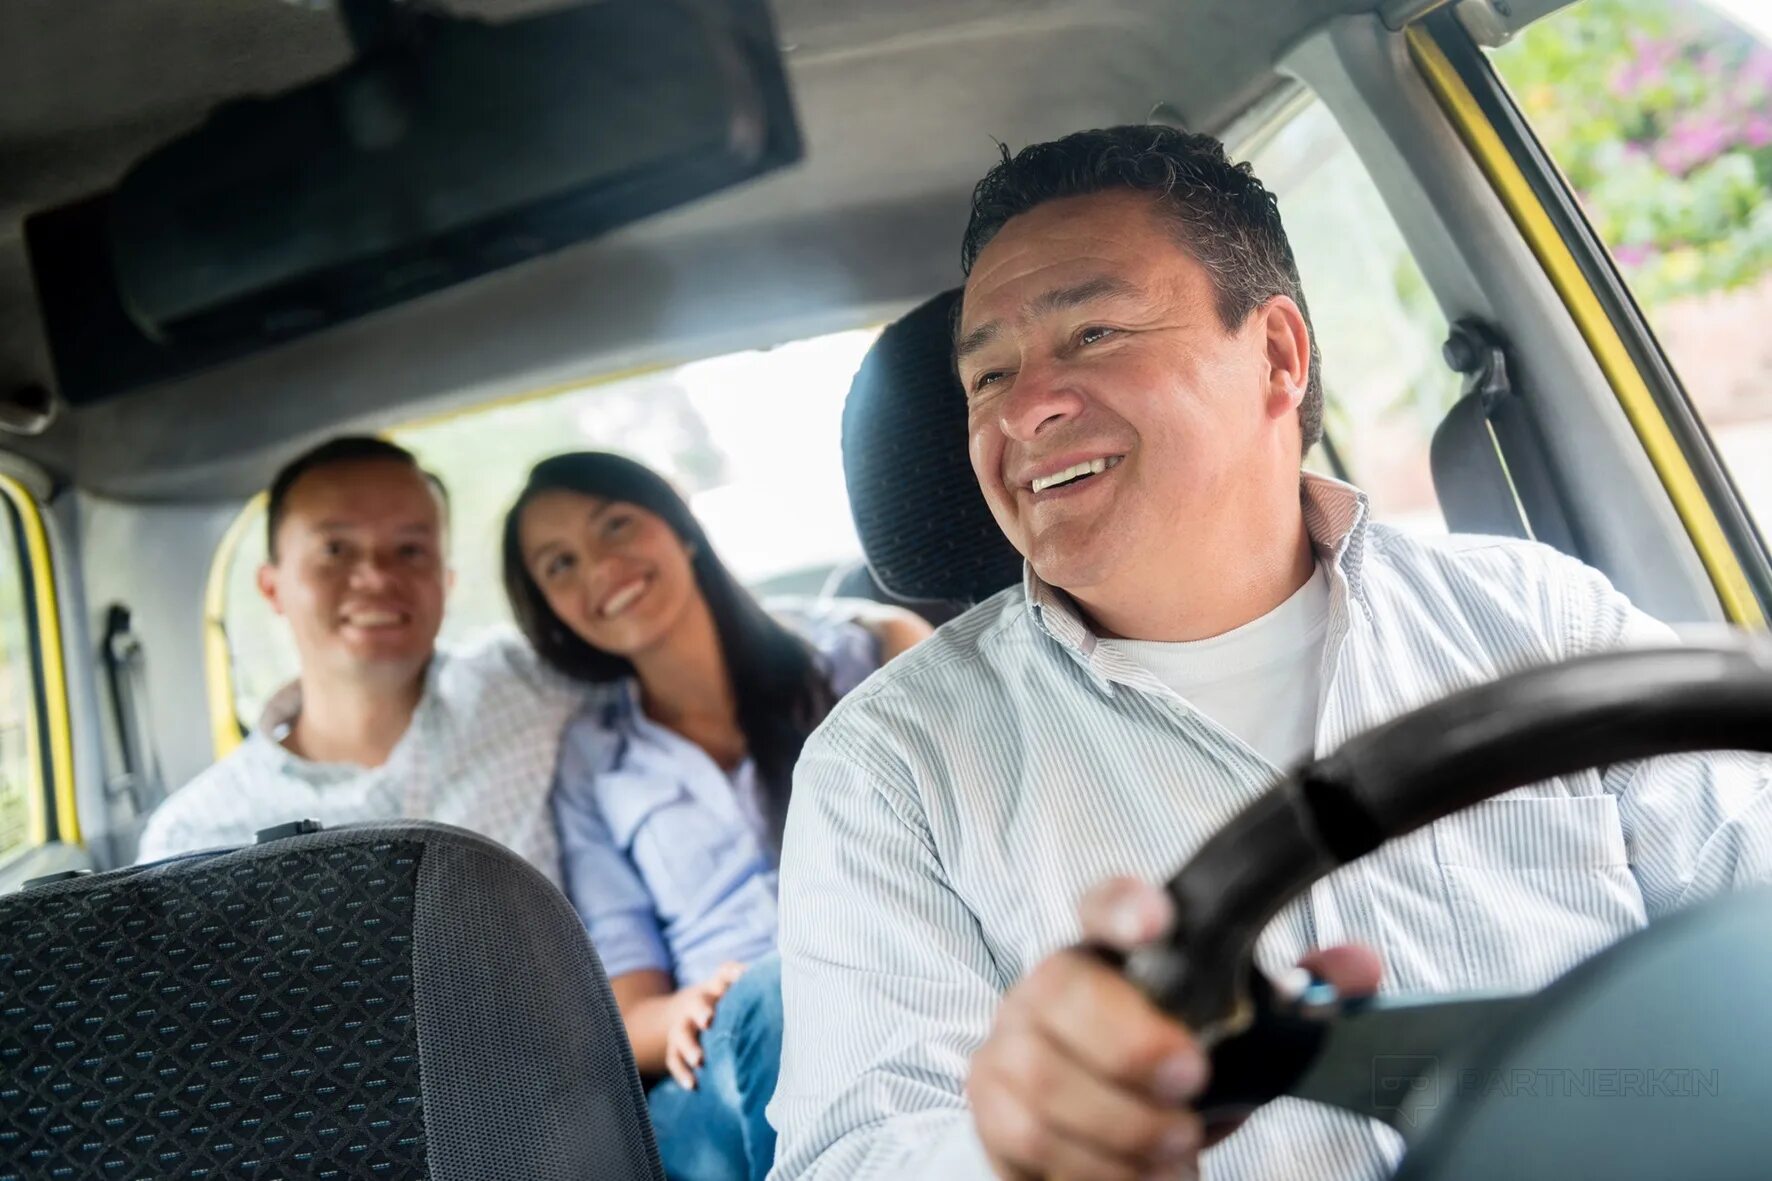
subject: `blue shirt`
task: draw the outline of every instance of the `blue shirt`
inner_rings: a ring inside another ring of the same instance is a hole
[[[969,1060],[988,1035],[1002,994],[1044,957],[1079,938],[1078,897],[1114,873],[1164,881],[1211,833],[1268,789],[1281,770],[1112,643],[1101,642],[1065,596],[1030,575],[1026,582],[949,623],[841,702],[804,747],[783,842],[780,945],[785,1027],[781,1073],[769,1114],[780,1135],[773,1181],[991,1177],[966,1101]],[[1317,883],[1269,925],[1256,948],[1259,965],[1278,974],[1312,947],[1362,941],[1382,956],[1385,989],[1412,993],[1535,989],[1650,919],[1727,889],[1772,878],[1772,758],[1725,752],[1612,765],[1517,789],[1396,840]],[[1331,590],[1313,751],[1327,754],[1361,731],[1456,690],[1530,665],[1672,637],[1593,570],[1544,546],[1485,537],[1415,538],[1367,521],[1366,500],[1346,484],[1305,477],[1304,517]],[[1202,1158],[1206,1181],[1376,1181],[1391,1174],[1399,1144],[1389,1128],[1328,1107],[1285,1098],[1266,1107]]]
[[[649,968],[671,972],[681,985],[704,980],[726,961],[752,962],[775,946],[777,871],[769,853],[763,804],[749,758],[729,775],[696,744],[648,719],[640,708],[637,683],[630,680],[612,686],[568,726],[563,736],[552,796],[566,888],[610,978]],[[810,642],[837,696],[859,685],[880,663],[878,642],[840,601],[821,605],[817,612],[776,610],[771,613]]]

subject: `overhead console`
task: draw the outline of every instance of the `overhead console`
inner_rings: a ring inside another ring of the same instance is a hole
[[[793,163],[803,149],[765,0],[608,0],[498,24],[450,16],[395,0],[337,0],[357,55],[344,69],[282,94],[238,99],[218,107],[200,127],[139,160],[112,190],[26,218],[26,237],[60,392],[71,403],[87,403],[260,350],[565,247]]]

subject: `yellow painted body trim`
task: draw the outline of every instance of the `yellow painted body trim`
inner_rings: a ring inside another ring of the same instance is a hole
[[[1406,34],[1415,62],[1564,302],[1622,406],[1688,532],[1729,619],[1747,626],[1764,629],[1767,622],[1746,574],[1694,472],[1614,324],[1530,184],[1455,69],[1427,31],[1415,25]]]
[[[7,476],[0,476],[0,490],[17,510],[30,569],[23,572],[34,603],[38,629],[32,639],[44,680],[38,700],[47,715],[42,726],[31,726],[29,747],[36,767],[48,766],[58,834],[65,844],[82,844],[74,771],[73,746],[64,650],[52,552],[42,514],[34,497],[19,481]],[[33,813],[33,841],[40,845],[47,840],[48,831],[43,816]],[[47,761],[38,747],[40,729],[48,731]]]
[[[228,576],[239,541],[249,522],[255,519],[254,511],[263,505],[265,494],[261,493],[246,504],[223,535],[212,561],[206,585],[204,605],[204,653],[213,748],[218,760],[232,753],[241,743],[231,657],[225,625]]]

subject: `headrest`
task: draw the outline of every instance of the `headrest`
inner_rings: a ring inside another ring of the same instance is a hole
[[[932,298],[886,328],[867,354],[851,386],[843,415],[843,455],[850,503],[863,549],[876,580],[891,594],[904,600],[978,602],[1020,580],[1023,561],[998,528],[978,487],[968,458],[966,402],[951,362],[952,319],[961,293],[957,288]]]

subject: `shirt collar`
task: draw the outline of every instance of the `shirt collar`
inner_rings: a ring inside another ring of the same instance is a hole
[[[1363,601],[1362,572],[1370,521],[1368,496],[1348,483],[1306,471],[1301,476],[1301,498],[1305,525],[1319,559],[1345,579],[1350,596]],[[1026,605],[1036,624],[1082,666],[1099,689],[1111,690],[1112,681],[1096,659],[1098,639],[1069,595],[1038,577],[1031,564],[1024,562],[1023,587]]]
[[[721,768],[690,739],[645,716],[640,683],[633,676],[604,685],[608,697],[596,706],[604,733],[613,739],[603,755],[602,774],[635,774],[655,785],[673,780],[713,811],[742,821],[761,834],[764,830],[762,815],[755,802],[755,764],[748,756],[732,773]]]
[[[610,729],[633,728],[643,716],[639,682],[636,677],[627,677],[600,685],[601,699],[598,705],[604,725]]]
[[[282,769],[290,772],[325,778],[332,770],[344,774],[358,774],[364,769],[354,766],[322,764],[307,759],[290,750],[283,744],[300,712],[303,703],[300,679],[290,682],[274,693],[261,712],[253,738],[262,738]],[[438,649],[427,666],[421,697],[406,731],[393,749],[398,750],[438,699],[438,679],[447,655]]]

